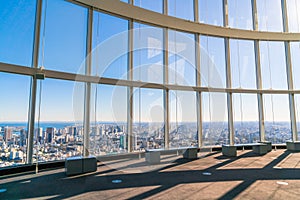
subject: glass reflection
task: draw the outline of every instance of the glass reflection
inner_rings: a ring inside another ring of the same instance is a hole
[[[231,39],[230,42],[230,64],[231,70],[232,88],[243,88],[256,89],[256,70],[255,63],[254,46],[254,42],[249,40],[235,40]]]
[[[93,40],[92,42],[93,48],[91,56],[92,56],[92,75],[101,77],[121,79],[127,79],[128,61],[128,21],[117,17],[95,11],[93,15]],[[114,24],[114,26],[111,25]]]
[[[235,132],[234,131],[235,137],[235,144],[241,144],[254,143],[260,141],[258,112],[257,98],[257,94],[233,94],[233,116]]]
[[[0,6],[0,62],[20,65],[30,67],[32,66],[32,56],[33,49],[34,29],[35,17],[36,5],[36,1],[34,0],[23,1],[15,0],[8,1],[1,1]]]
[[[170,116],[169,138],[170,136],[170,147],[173,148],[193,146],[197,146],[198,143],[197,138],[197,124],[196,101],[196,93],[188,91],[170,91],[169,103],[170,111],[169,118]]]
[[[143,8],[153,11],[160,13],[163,13],[163,0],[154,0],[156,1],[150,0],[134,0],[134,5]]]
[[[175,17],[184,19],[192,21],[194,21],[194,1],[192,0],[168,0],[168,14]]]
[[[88,9],[83,7],[66,1],[52,0],[43,1],[43,6],[42,17],[40,49],[39,60],[39,66],[42,66],[46,69],[56,70],[65,72],[85,74],[85,68],[86,48],[87,26],[87,17]]]
[[[258,25],[258,29],[261,31],[283,32],[282,19],[281,0],[256,0],[257,4],[257,9]]]
[[[228,130],[228,119],[227,102],[226,93],[217,93],[211,92],[207,93],[202,92],[202,103],[203,127],[202,132],[203,136],[202,140],[204,146],[215,146],[217,145],[228,144],[229,133]]]
[[[282,42],[277,42],[261,41],[260,44],[260,53],[262,84],[263,89],[287,89],[287,84],[286,63],[285,56],[284,43]]]
[[[0,73],[0,89],[1,93],[5,94],[0,100],[0,150],[1,154],[0,161],[0,167],[7,167],[16,165],[25,164],[26,160],[26,151],[28,143],[28,129],[27,125],[28,115],[28,110],[30,90],[30,78],[25,76],[4,73]]]
[[[134,91],[134,102],[133,106],[134,110],[133,122],[134,150],[140,151],[146,149],[160,149],[164,148],[164,119],[163,96],[163,90],[140,88],[136,88]]]
[[[265,137],[267,141],[271,141],[273,145],[274,144],[277,144],[284,143],[288,140],[291,140],[291,134],[290,115],[288,97],[288,95],[270,94],[264,94],[263,97],[264,104],[265,130]]]
[[[133,56],[133,80],[138,81],[159,83],[162,84],[163,82],[163,74],[164,76],[163,68],[164,70],[163,63],[163,29],[145,25],[138,23],[134,23],[133,42],[133,49],[134,47]]]
[[[228,13],[229,27],[241,29],[251,30],[253,29],[252,16],[252,9],[251,0],[246,0],[242,1],[236,0],[228,0]]]
[[[286,0],[287,9],[288,19],[288,26],[289,32],[300,32],[300,24],[299,26],[300,18],[300,4],[299,0]]]
[[[93,84],[92,88],[90,126],[91,130],[90,131],[89,146],[91,155],[107,155],[121,153],[126,153],[128,149],[127,140],[127,88],[120,86],[104,85],[98,84],[100,85]]]
[[[219,26],[223,26],[223,0],[199,0],[199,15],[200,23],[209,24]]]

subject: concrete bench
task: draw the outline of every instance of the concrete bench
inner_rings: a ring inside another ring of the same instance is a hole
[[[147,163],[152,164],[156,164],[160,163],[160,156],[163,154],[178,154],[176,155],[182,154],[183,156],[183,158],[190,159],[195,159],[197,158],[198,148],[196,147],[187,147],[185,148],[167,149],[147,149],[145,153],[145,159]]]
[[[269,141],[262,141],[257,143],[262,143],[267,145],[267,152],[273,151],[272,150],[272,143]]]
[[[300,151],[300,141],[288,141],[286,142],[287,150],[294,151]]]
[[[97,170],[97,162],[96,157],[91,156],[87,157],[83,157],[79,156],[80,157],[71,157],[66,159],[65,164],[65,171],[67,176],[73,175],[86,173],[93,172]]]
[[[231,157],[235,157],[237,154],[237,146],[233,145],[222,145],[222,154],[225,156]]]
[[[261,143],[259,143],[257,144],[253,146],[252,146],[254,154],[255,153],[261,155],[263,155],[269,152],[269,148],[267,144]]]
[[[151,151],[147,150],[145,154],[145,159],[147,163],[152,164],[156,164],[160,163],[160,151]]]
[[[226,145],[222,145],[222,154],[225,156],[231,157],[235,157],[237,154],[237,147],[253,146],[252,147],[252,149],[254,153],[261,155],[265,154],[271,151],[272,150],[272,146],[271,142],[260,142],[256,143],[244,144]]]

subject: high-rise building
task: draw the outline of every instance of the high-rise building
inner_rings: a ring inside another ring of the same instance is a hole
[[[44,136],[43,129],[44,128],[40,127],[35,129],[34,140],[37,142],[41,143],[42,141],[43,139],[44,141]]]
[[[53,141],[56,128],[54,127],[47,127],[46,130],[46,142],[48,143],[52,143]]]
[[[69,134],[73,136],[76,136],[78,134],[77,131],[77,127],[76,126],[72,126],[70,127],[69,128]]]
[[[4,140],[6,143],[10,141],[11,141],[12,137],[12,129],[14,128],[10,127],[5,127],[4,130]]]
[[[127,139],[126,134],[122,134],[120,137],[120,148],[125,149],[127,148]]]
[[[20,144],[18,144],[22,147],[26,145],[27,137],[27,130],[23,129],[21,129],[20,132]]]

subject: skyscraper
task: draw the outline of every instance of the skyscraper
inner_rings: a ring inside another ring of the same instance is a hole
[[[46,132],[46,142],[48,143],[52,143],[53,141],[55,130],[55,128],[53,127],[47,127]]]
[[[20,132],[20,144],[19,144],[21,147],[26,145],[27,133],[28,132],[24,129],[21,129]]]
[[[41,143],[42,141],[43,140],[44,140],[43,128],[41,127],[35,129],[34,140],[37,142]]]
[[[5,127],[4,130],[4,140],[6,143],[10,141],[11,141],[12,137],[12,128],[10,127]]]

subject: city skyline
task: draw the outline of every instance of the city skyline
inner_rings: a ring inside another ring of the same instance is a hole
[[[65,159],[65,157],[82,155],[83,151],[82,147],[83,141],[83,126],[72,123],[64,123],[60,122],[45,124],[41,122],[40,127],[35,128],[34,133],[34,159],[38,158],[39,162],[46,162]],[[128,136],[126,124],[106,123],[99,123],[97,124],[91,124],[91,130],[89,142],[89,153],[96,156],[107,155],[118,153],[127,153],[127,138]],[[0,167],[24,164],[26,156],[27,134],[26,127],[15,124],[10,124],[10,127],[0,123]],[[146,149],[164,149],[164,127],[162,123],[140,123],[134,123],[132,128],[133,144],[134,151],[143,151]],[[177,148],[189,146],[197,146],[197,123],[184,123],[178,124],[174,123],[170,123],[169,138],[169,148]],[[203,123],[202,134],[203,147],[215,146],[219,146],[223,144],[228,144],[228,128],[222,123],[214,123],[211,127],[211,123]],[[258,122],[244,122],[242,123],[236,123],[235,140],[235,144],[245,144],[260,141]],[[291,138],[291,131],[289,127],[289,123],[276,123],[266,129],[266,140],[270,141],[274,144],[280,144]]]

